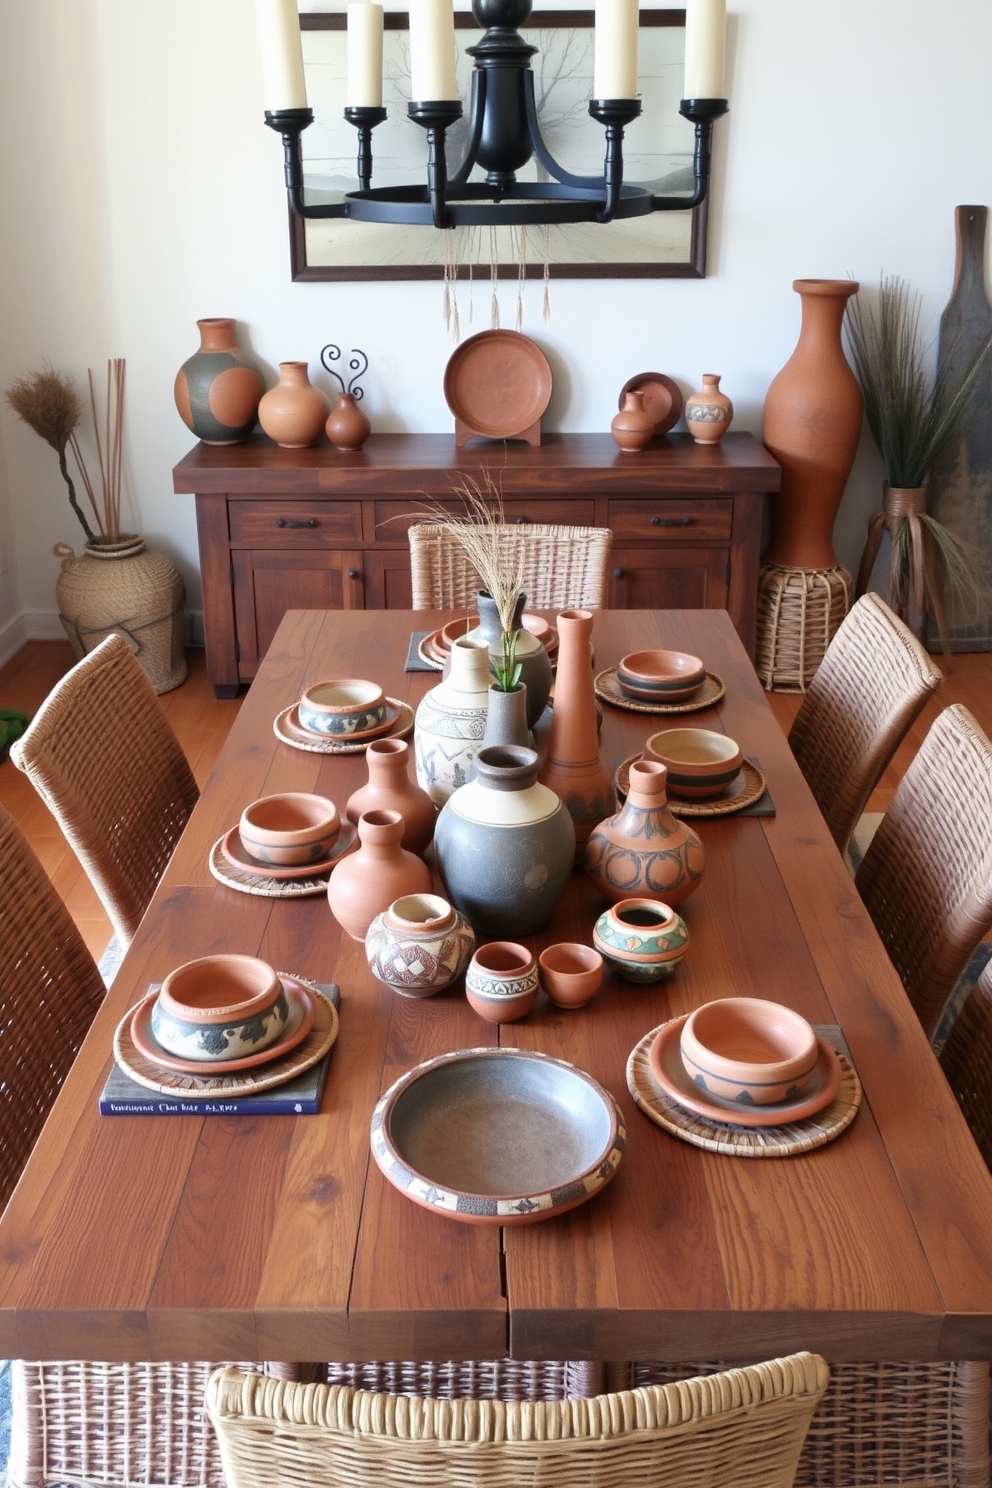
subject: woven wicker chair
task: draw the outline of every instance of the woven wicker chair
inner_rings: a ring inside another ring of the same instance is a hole
[[[962,1110],[987,1166],[992,1170],[992,960],[986,965],[957,1019],[940,1055],[941,1065]]]
[[[506,526],[502,541],[522,549],[522,588],[532,609],[603,608],[612,532],[607,528],[529,524]],[[409,527],[413,609],[473,609],[480,584],[479,576],[460,545],[442,524],[420,523]]]
[[[957,703],[939,715],[902,780],[854,881],[928,1037],[933,1038],[945,1006],[978,943],[992,927],[992,745],[969,711]]]
[[[215,1373],[207,1391],[207,1407],[217,1429],[229,1488],[271,1488],[288,1483],[320,1488],[506,1488],[631,1488],[638,1484],[660,1488],[789,1488],[805,1433],[828,1378],[827,1366],[817,1355],[801,1354],[681,1385],[533,1405],[473,1400],[452,1402],[354,1391],[347,1387],[282,1385],[229,1370]]]
[[[16,765],[27,774],[75,851],[101,899],[123,946],[129,944],[197,799],[198,789],[181,747],[146,676],[124,639],[115,634],[105,640],[58,683],[10,754]]]
[[[840,851],[844,853],[868,799],[914,719],[941,682],[943,676],[905,624],[872,592],[859,599],[841,624],[810,684],[789,735],[790,745]]]

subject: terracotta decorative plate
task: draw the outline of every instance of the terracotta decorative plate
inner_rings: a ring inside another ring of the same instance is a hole
[[[378,1102],[371,1121],[372,1154],[388,1181],[415,1203],[464,1222],[502,1225],[530,1223],[556,1215],[587,1201],[614,1176],[624,1150],[626,1133],[622,1113],[610,1093],[589,1075],[567,1062],[524,1049],[490,1048],[460,1050],[427,1061],[401,1077]]]
[[[594,689],[597,697],[613,706],[630,711],[648,714],[676,714],[693,712],[711,706],[724,696],[725,684],[716,673],[706,672],[706,679],[697,693],[690,698],[679,702],[665,703],[651,703],[633,699],[623,692],[617,680],[616,666],[601,672],[594,679]]]
[[[282,980],[289,1008],[289,1015],[284,1033],[279,1041],[256,1053],[231,1060],[205,1061],[184,1060],[168,1053],[157,1041],[151,1027],[151,1010],[158,997],[158,992],[151,993],[132,1010],[130,1028],[131,1041],[137,1051],[148,1061],[159,1068],[178,1073],[219,1077],[268,1064],[288,1053],[302,1043],[312,1028],[316,1017],[315,995],[306,984],[288,977]]]
[[[296,1048],[260,1067],[220,1076],[210,1076],[166,1070],[140,1053],[130,1035],[135,1009],[129,1010],[118,1026],[114,1040],[114,1053],[118,1064],[133,1079],[146,1088],[166,1094],[213,1099],[271,1089],[284,1084],[313,1066],[327,1053],[336,1041],[339,1025],[338,1013],[332,1002],[311,982],[279,971],[279,977],[287,987],[294,984],[310,993],[314,1001],[315,1017],[311,1030]]]
[[[414,711],[405,701],[387,697],[387,718],[393,720],[381,729],[366,734],[362,737],[348,740],[324,739],[301,728],[298,721],[296,705],[285,709],[277,715],[273,723],[274,732],[281,741],[304,751],[326,754],[335,754],[364,752],[369,742],[376,738],[405,738],[413,731]]]
[[[777,1127],[749,1128],[698,1115],[672,1101],[660,1088],[651,1070],[650,1051],[660,1030],[656,1028],[647,1033],[633,1049],[627,1063],[627,1082],[631,1095],[644,1115],[680,1140],[722,1155],[751,1158],[780,1158],[812,1151],[830,1142],[846,1130],[856,1116],[862,1097],[862,1088],[856,1072],[844,1053],[837,1054],[842,1070],[840,1087],[833,1102],[815,1115]]]
[[[472,433],[488,438],[499,439],[521,436],[540,420],[550,401],[553,382],[551,368],[542,350],[527,337],[514,331],[490,330],[470,337],[459,346],[448,360],[444,376],[444,394],[450,410]]]
[[[647,413],[655,420],[655,436],[666,433],[677,423],[683,409],[683,397],[680,389],[674,380],[662,373],[648,372],[631,377],[624,385],[619,395],[618,408],[623,409],[626,393],[639,390],[642,394],[642,405]]]
[[[674,816],[681,817],[707,817],[732,814],[753,805],[765,794],[766,784],[763,774],[750,760],[744,759],[739,776],[717,796],[699,800],[682,799],[668,791],[668,806]],[[616,790],[622,802],[628,795],[630,765],[642,758],[641,753],[635,753],[623,760],[617,767],[614,778]]]

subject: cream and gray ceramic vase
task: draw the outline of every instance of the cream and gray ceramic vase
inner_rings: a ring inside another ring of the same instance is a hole
[[[507,746],[481,750],[476,758],[476,778],[452,795],[439,816],[435,834],[435,856],[452,902],[467,915],[477,934],[489,937],[529,935],[546,924],[563,894],[572,872],[576,838],[570,816],[555,792],[537,782],[538,756],[534,750]]]
[[[517,630],[516,659],[521,668],[521,680],[527,688],[527,725],[532,729],[547,705],[552,683],[552,667],[543,643],[521,624],[526,597],[521,593],[514,611],[514,625]],[[498,661],[502,655],[502,630],[496,603],[487,593],[478,594],[479,625],[468,634],[473,637],[483,637],[488,644],[490,655]]]
[[[475,947],[475,936],[467,919],[440,896],[429,893],[406,895],[393,902],[373,920],[366,936],[365,949],[371,971],[381,981],[402,995],[415,998],[429,997],[440,991],[464,973]]]
[[[603,895],[615,902],[634,897],[659,900],[672,904],[681,902],[697,889],[703,875],[704,857],[700,839],[685,822],[674,817],[667,803],[667,768],[657,762],[637,761],[630,765],[628,797],[618,813],[600,823],[589,837],[585,853],[585,868]]]
[[[489,694],[489,649],[484,641],[464,637],[455,641],[451,648],[451,670],[445,679],[426,694],[418,707],[415,720],[414,737],[417,781],[437,806],[443,805],[451,794],[467,782],[471,765],[482,744],[487,721]]]

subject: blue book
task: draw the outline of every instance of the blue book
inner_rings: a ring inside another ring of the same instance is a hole
[[[294,1115],[315,1114],[319,1111],[333,1048],[310,1069],[281,1085],[253,1094],[211,1097],[162,1094],[141,1085],[115,1064],[100,1095],[99,1108],[101,1115]],[[333,984],[315,984],[337,1007],[339,1003],[338,987]]]

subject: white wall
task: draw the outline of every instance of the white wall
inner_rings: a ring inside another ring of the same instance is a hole
[[[196,347],[196,318],[231,314],[241,322],[243,340],[273,369],[280,359],[316,356],[326,340],[365,347],[371,360],[366,407],[378,429],[447,430],[453,425],[442,395],[443,368],[452,348],[441,319],[441,286],[432,283],[290,284],[280,142],[265,126],[253,0],[0,0],[0,387],[46,360],[78,377],[113,354],[128,358],[127,492],[133,523],[180,562],[198,604],[193,500],[171,494],[171,467],[192,443],[171,402],[174,371]],[[903,275],[922,291],[932,334],[953,280],[955,203],[992,201],[991,6],[981,0],[832,0],[731,0],[729,118],[718,124],[709,277],[701,281],[558,281],[552,285],[552,320],[541,323],[539,284],[527,286],[524,329],[546,348],[560,379],[549,422],[562,430],[606,429],[625,378],[654,366],[695,387],[702,370],[718,370],[737,408],[737,426],[758,433],[766,385],[794,348],[800,318],[793,277],[855,277],[874,285],[882,270]],[[0,629],[20,608],[28,634],[56,634],[53,542],[82,540],[64,497],[53,452],[5,410],[0,472],[0,545],[9,531],[15,568],[0,577]],[[839,558],[854,567],[882,477],[874,450],[864,440],[836,529]],[[503,289],[503,324],[512,324],[515,286]]]

